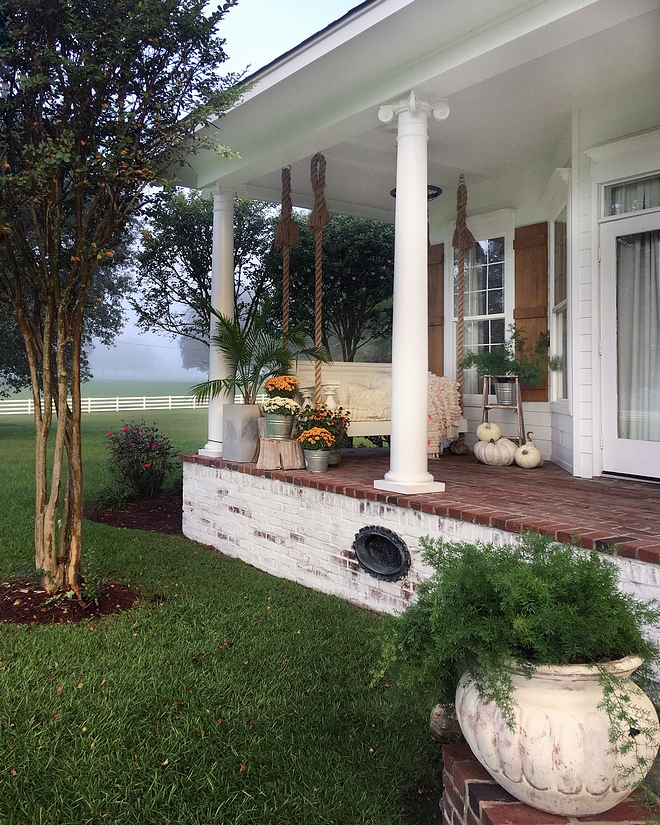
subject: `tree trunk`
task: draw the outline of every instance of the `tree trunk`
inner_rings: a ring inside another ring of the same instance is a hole
[[[32,389],[35,408],[35,565],[41,576],[41,586],[49,593],[72,590],[80,599],[80,569],[82,546],[83,475],[81,441],[80,366],[82,327],[82,313],[73,311],[74,319],[68,319],[49,305],[45,313],[42,340],[29,325],[21,325],[31,367]],[[54,445],[52,451],[52,470],[48,473],[49,437],[53,422],[53,405],[57,415]],[[40,354],[53,352],[55,346],[55,364]],[[67,396],[70,387],[73,404],[69,407]]]

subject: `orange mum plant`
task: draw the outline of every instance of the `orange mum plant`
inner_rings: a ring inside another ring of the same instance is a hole
[[[305,450],[328,450],[334,445],[335,441],[334,436],[325,428],[316,427],[311,429],[306,430],[299,435],[297,440]]]

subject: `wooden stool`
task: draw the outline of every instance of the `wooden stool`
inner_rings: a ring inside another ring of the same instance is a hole
[[[305,469],[305,464],[304,456],[301,444],[295,440],[289,440],[266,438],[259,438],[260,449],[256,467],[262,469]]]

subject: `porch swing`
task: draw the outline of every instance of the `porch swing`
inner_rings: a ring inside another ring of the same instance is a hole
[[[349,437],[390,436],[391,363],[344,362],[315,363],[300,361],[296,366],[303,406],[324,404],[332,410],[340,406],[351,411],[351,422],[347,432]],[[462,411],[456,380],[429,374],[429,435],[428,450],[430,457],[441,454],[443,447],[458,437]],[[322,242],[323,228],[331,221],[325,199],[326,159],[320,152],[311,159],[311,181],[314,198],[314,207],[308,219],[308,225],[315,235],[315,289],[314,340],[315,346],[322,346]],[[299,242],[297,228],[291,216],[291,184],[290,167],[282,172],[282,215],[275,243],[283,249],[283,330],[287,332],[289,325],[290,267],[289,249]]]

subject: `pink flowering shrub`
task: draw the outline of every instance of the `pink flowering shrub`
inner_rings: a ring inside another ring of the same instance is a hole
[[[120,483],[130,488],[136,498],[146,498],[154,495],[162,486],[166,476],[179,465],[178,452],[171,444],[170,440],[158,434],[156,425],[150,426],[143,421],[138,423],[132,422],[126,425],[117,433],[112,431],[107,433],[108,444],[111,454],[109,461],[109,470]]]

